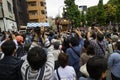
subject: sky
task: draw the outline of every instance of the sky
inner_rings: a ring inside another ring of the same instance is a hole
[[[53,18],[57,16],[58,15],[62,16],[61,15],[61,13],[64,11],[62,10],[64,6],[64,0],[46,0],[47,8],[47,16],[49,17],[53,17]],[[78,6],[87,5],[88,7],[93,6],[98,4],[99,0],[76,0],[75,2]],[[105,4],[110,0],[103,0],[103,3]]]

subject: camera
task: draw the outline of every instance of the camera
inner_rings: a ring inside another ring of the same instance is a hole
[[[40,31],[40,26],[39,28],[38,26],[34,28],[34,32],[38,34],[40,34],[41,30]]]

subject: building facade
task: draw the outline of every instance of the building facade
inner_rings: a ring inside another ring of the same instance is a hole
[[[29,17],[29,21],[30,23],[35,22],[47,22],[47,14],[46,5],[46,1],[44,0],[27,0],[28,9]]]
[[[13,9],[13,4],[12,0],[2,0],[0,4],[0,29],[3,31],[7,31],[12,30],[13,31],[17,31],[17,27],[15,19],[15,17]]]
[[[27,4],[26,0],[13,0],[13,6],[14,4],[13,8],[15,15],[15,21],[16,19],[18,29],[20,29],[21,26],[27,26],[28,21],[29,19],[27,9]]]

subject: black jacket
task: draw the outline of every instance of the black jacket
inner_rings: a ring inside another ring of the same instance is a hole
[[[20,73],[22,63],[24,62],[20,60],[19,59],[12,56],[6,56],[1,60],[0,61],[0,80],[22,80],[21,71]]]

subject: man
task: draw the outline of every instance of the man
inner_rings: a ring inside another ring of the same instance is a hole
[[[16,49],[16,46],[14,42],[12,41],[14,40],[9,40],[5,41],[1,46],[1,49],[4,54],[3,60],[2,58],[0,61],[0,80],[22,80],[22,78],[20,70],[22,63],[22,61],[17,58],[14,57]]]
[[[27,59],[23,64],[21,68],[21,72],[22,74],[23,80],[53,80],[52,75],[53,77],[54,65],[54,57],[52,53],[50,52],[47,54],[45,50],[43,48],[39,47],[35,46],[37,47],[34,47],[28,52]]]
[[[70,44],[69,45],[70,45],[70,48],[69,48],[66,50],[66,52],[69,55],[68,65],[73,66],[76,72],[76,74],[78,78],[81,76],[80,70],[79,72],[80,64],[79,63],[80,63],[80,54],[82,51],[84,45],[84,41],[81,35],[81,32],[79,30],[75,30],[75,33],[73,33],[73,35],[71,35],[72,37],[70,38]],[[75,34],[75,35],[74,35]]]
[[[78,80],[101,80],[105,79],[106,75],[107,67],[107,61],[104,57],[100,56],[97,56],[90,58],[87,63],[86,68],[87,66],[87,70],[89,74],[89,77],[87,78],[82,77]]]
[[[96,27],[94,27],[94,32],[96,29],[97,33],[97,36],[95,40],[92,40],[90,39],[91,35],[91,27],[89,27],[88,33],[87,37],[90,42],[90,43],[94,48],[96,57],[97,56],[105,56],[106,48],[106,42],[104,40],[104,34]]]
[[[114,52],[111,54],[108,60],[108,63],[111,73],[112,80],[120,80],[120,41],[118,41],[115,46],[114,48],[115,48]]]
[[[76,80],[76,74],[74,68],[72,66],[68,66],[68,60],[69,56],[66,54],[61,52],[58,57],[58,61],[60,66],[59,65],[58,70],[57,68],[54,72],[54,80]]]

